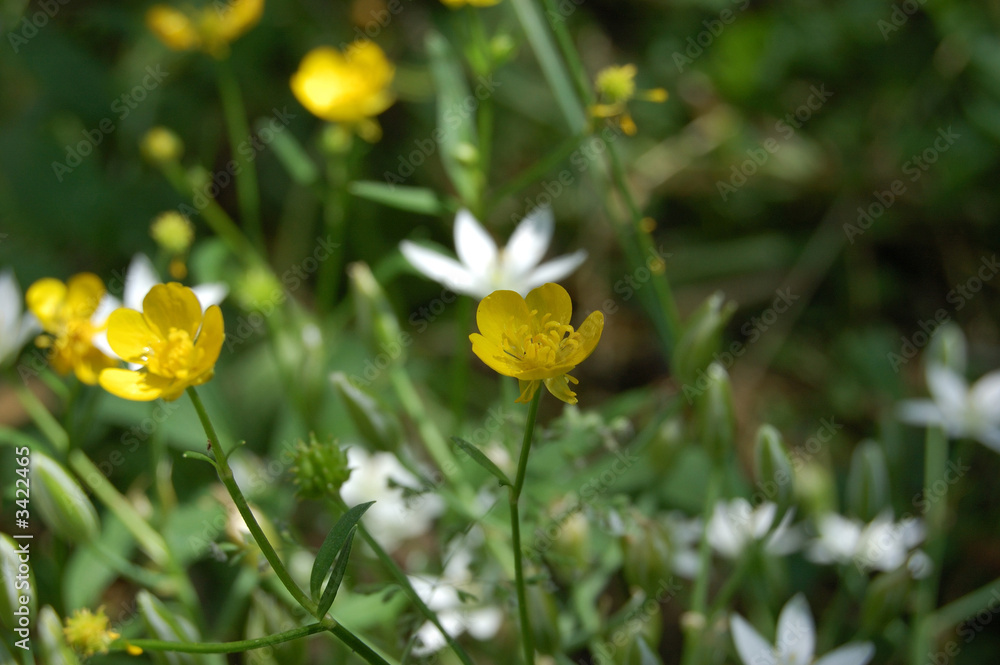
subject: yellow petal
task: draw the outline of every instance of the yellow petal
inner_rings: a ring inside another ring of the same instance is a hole
[[[520,396],[514,401],[517,403],[529,403],[532,399],[538,389],[540,382],[536,380],[530,381],[519,380]]]
[[[571,363],[575,366],[591,355],[601,337],[604,325],[604,316],[602,311],[595,311],[590,314],[577,331],[580,336],[581,340],[580,346],[575,349],[571,356],[565,359],[565,362]]]
[[[209,307],[205,314],[201,329],[195,344],[196,349],[202,351],[197,367],[193,368],[193,375],[199,377],[203,374],[211,371],[218,359],[224,339],[224,324],[221,310],[216,304]],[[210,376],[204,380],[207,381]]]
[[[506,376],[518,376],[518,367],[514,359],[503,351],[501,347],[496,343],[479,334],[470,334],[474,354],[494,371]]]
[[[228,42],[234,40],[257,24],[262,16],[264,5],[263,0],[233,0],[224,11],[220,24],[218,37]],[[210,11],[216,11],[213,7]]]
[[[570,296],[562,286],[554,283],[547,283],[532,290],[525,299],[528,310],[537,310],[536,318],[541,319],[546,313],[551,315],[549,320],[564,324],[569,324],[572,313],[572,304]]]
[[[567,374],[562,374],[560,376],[544,380],[545,385],[551,394],[567,404],[577,404],[577,396],[569,387],[570,381],[574,384],[579,383],[575,378]]]
[[[180,51],[191,49],[197,46],[199,42],[199,37],[192,21],[186,14],[169,6],[163,5],[156,5],[149,9],[146,15],[146,25],[157,38],[171,49]]]
[[[101,386],[110,393],[122,398],[134,401],[151,401],[161,397],[165,388],[169,386],[169,380],[151,375],[144,371],[134,371],[123,369],[106,369],[100,373],[99,380]]]
[[[107,356],[95,347],[92,347],[82,356],[73,360],[73,369],[75,374],[80,381],[88,385],[96,385],[101,372],[116,365],[117,361]]]
[[[25,297],[28,308],[38,319],[44,329],[50,332],[54,332],[53,328],[57,325],[56,320],[66,296],[66,285],[58,279],[50,278],[44,278],[37,281],[28,288]]]
[[[145,364],[151,345],[158,340],[158,335],[152,331],[142,313],[126,308],[119,308],[110,314],[108,321],[108,342],[112,349],[122,358],[128,362]]]
[[[193,340],[201,324],[203,316],[199,301],[191,289],[180,284],[173,282],[166,284],[160,284],[153,287],[143,300],[143,315],[151,330],[161,339],[167,339],[171,328],[186,331]]]
[[[529,309],[523,298],[515,291],[500,290],[492,293],[484,298],[480,303],[477,309],[477,325],[482,336],[496,344],[501,344],[505,327],[512,318],[515,326],[530,325],[531,321]]]
[[[65,303],[67,318],[74,318],[89,319],[97,308],[106,291],[104,284],[99,277],[91,273],[80,273],[70,278],[67,282],[67,287]]]

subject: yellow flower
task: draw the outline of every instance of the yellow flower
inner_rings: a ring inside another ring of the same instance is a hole
[[[441,0],[443,4],[451,8],[458,8],[466,5],[476,7],[483,7],[492,6],[498,4],[500,0]]]
[[[88,657],[98,653],[107,653],[109,645],[121,636],[117,633],[109,629],[109,618],[106,614],[103,607],[99,607],[96,613],[92,613],[89,609],[81,609],[75,610],[72,616],[65,619],[63,631],[67,644],[76,652]]]
[[[594,85],[602,102],[591,106],[591,115],[596,118],[614,118],[627,135],[634,135],[638,130],[628,110],[628,102],[634,98],[645,101],[664,102],[668,97],[666,90],[659,88],[648,90],[636,91],[634,78],[637,72],[635,65],[629,64],[621,66],[611,66],[599,71]]]
[[[354,125],[364,140],[375,141],[381,136],[381,128],[373,118],[391,106],[395,98],[389,87],[394,77],[394,68],[378,45],[371,41],[356,41],[344,54],[331,47],[318,47],[306,54],[290,82],[292,91],[301,104],[317,117],[328,121]]]
[[[96,384],[101,370],[114,365],[115,361],[94,346],[94,336],[104,329],[105,323],[99,308],[106,291],[101,279],[92,273],[81,273],[70,278],[66,283],[54,278],[44,278],[34,283],[27,291],[25,297],[28,308],[38,319],[46,335],[38,336],[35,345],[49,350],[49,359],[53,369],[64,376],[72,369],[81,382],[92,385]]]
[[[215,57],[224,57],[228,52],[228,45],[257,24],[263,12],[264,0],[233,0],[228,5],[213,4],[197,10],[182,11],[166,5],[156,5],[150,8],[146,15],[147,26],[159,40],[173,50],[184,50],[199,49]]]
[[[560,400],[572,404],[577,402],[576,395],[568,386],[578,382],[569,372],[590,355],[601,337],[604,321],[603,313],[599,311],[591,313],[577,331],[569,324],[572,312],[572,303],[566,290],[557,284],[547,283],[529,292],[525,299],[513,291],[499,290],[485,297],[478,306],[477,321],[480,332],[470,335],[474,353],[491,368],[503,375],[518,378],[521,391],[518,402],[531,401],[542,380],[549,392]]]
[[[106,369],[100,375],[100,385],[108,391],[122,398],[137,401],[149,401],[160,398],[170,401],[180,396],[187,387],[200,385],[212,378],[224,337],[222,313],[218,306],[213,305],[203,313],[197,297],[191,289],[176,283],[154,285],[143,301],[143,313],[125,307],[114,311],[108,319],[108,341],[112,349],[125,361],[142,365],[140,370]]]

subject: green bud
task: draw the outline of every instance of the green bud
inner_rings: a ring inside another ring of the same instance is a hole
[[[793,493],[794,474],[788,454],[779,431],[771,425],[765,424],[759,428],[756,436],[754,452],[754,467],[758,490],[764,494],[766,498],[784,509],[791,502]]]
[[[478,149],[472,144],[468,142],[460,142],[453,148],[452,155],[461,165],[472,168],[477,166],[480,157]]]
[[[171,129],[161,126],[155,126],[144,135],[140,143],[140,152],[151,164],[158,165],[178,161],[183,153],[184,145],[180,138]]]
[[[349,265],[347,270],[353,288],[359,325],[364,334],[372,340],[373,350],[379,360],[377,367],[382,370],[387,362],[402,361],[405,354],[405,347],[409,344],[410,336],[401,332],[397,317],[384,292],[367,264],[360,262]],[[380,360],[385,356],[385,363]]]
[[[234,297],[242,308],[249,311],[261,309],[266,305],[272,306],[284,297],[281,283],[269,269],[260,265],[255,265],[247,269],[237,281],[234,291]]]
[[[333,156],[338,156],[346,154],[350,149],[353,142],[353,132],[345,126],[339,123],[330,123],[325,126],[322,133],[320,144],[323,151],[327,154]]]
[[[37,589],[30,561],[21,561],[17,550],[26,543],[34,542],[27,540],[16,541],[6,534],[0,534],[0,622],[11,631],[20,628],[30,627],[36,614]],[[26,604],[20,601],[27,600]],[[27,626],[23,625],[26,619]],[[33,458],[38,455],[34,453]]]
[[[503,33],[498,33],[491,39],[489,44],[494,67],[497,67],[512,58],[516,54],[517,45],[514,39],[509,34]]]
[[[592,561],[592,553],[590,539],[590,525],[579,504],[572,504],[567,501],[559,501],[548,510],[547,523],[541,527],[539,537],[535,540],[536,546],[548,546],[543,549],[546,559],[552,570],[559,580],[568,584],[575,583],[589,571]]]
[[[857,446],[852,456],[851,466],[847,481],[847,504],[850,512],[865,522],[872,521],[889,503],[889,477],[884,452],[877,442],[867,439]]]
[[[797,503],[803,506],[806,513],[814,517],[837,511],[838,507],[837,495],[833,475],[829,468],[822,464],[810,462],[803,465],[796,470],[796,482],[794,487]]]
[[[87,496],[73,477],[56,461],[41,453],[35,452],[32,457],[31,487],[34,491],[32,498],[43,521],[58,537],[73,543],[84,543],[93,540],[99,533],[100,527],[97,513]]]
[[[334,442],[320,443],[311,432],[309,443],[299,441],[295,455],[295,464],[292,468],[295,483],[298,487],[298,493],[302,498],[318,500],[338,495],[340,488],[350,475],[346,452]]]
[[[196,192],[204,194],[211,185],[213,176],[207,169],[199,165],[195,165],[188,169],[186,174],[188,182],[191,188]]]
[[[967,369],[967,344],[964,334],[959,326],[950,322],[942,325],[935,331],[924,357],[924,362],[927,366],[934,364],[942,365],[954,371],[960,376],[964,376]]]
[[[148,633],[158,639],[168,641],[197,642],[201,641],[201,636],[193,623],[176,611],[168,608],[157,598],[145,590],[140,590],[135,597],[141,618]],[[175,652],[169,653],[150,651],[148,653],[156,663],[174,665],[207,665],[207,660],[200,655]]]
[[[651,520],[637,513],[633,513],[633,524],[622,537],[623,563],[623,571],[626,581],[633,590],[639,589],[649,598],[655,598],[664,585],[673,575],[672,563],[674,551],[667,528],[655,520]]]
[[[678,455],[683,449],[686,442],[683,421],[678,417],[672,417],[667,419],[661,424],[651,442],[648,451],[648,457],[651,467],[659,473],[665,473],[671,470]]]
[[[734,449],[735,423],[731,386],[728,374],[724,368],[717,363],[712,363],[706,371],[707,381],[706,389],[697,401],[699,429],[702,443],[712,458],[718,461],[725,459]]]
[[[374,448],[380,450],[394,451],[398,449],[401,437],[400,427],[394,416],[372,395],[359,386],[354,386],[342,372],[335,372],[331,378],[334,386],[346,405],[351,419],[360,435]]]
[[[52,665],[79,665],[79,659],[70,647],[66,644],[62,622],[52,607],[46,605],[40,610],[38,618],[38,635],[42,657],[42,662]]]
[[[675,376],[684,384],[690,385],[701,379],[699,375],[709,364],[720,349],[723,329],[736,310],[736,303],[726,302],[724,296],[720,291],[709,297],[689,318],[678,340],[673,353],[673,368]]]
[[[646,638],[641,634],[638,633],[631,636],[628,641],[615,655],[616,662],[620,665],[662,665],[662,661],[654,649],[649,644]]]
[[[526,587],[526,591],[529,620],[534,634],[536,651],[542,654],[554,654],[559,652],[561,647],[561,637],[558,620],[559,614],[553,594],[542,587],[545,581],[543,580],[538,583],[529,583]]]

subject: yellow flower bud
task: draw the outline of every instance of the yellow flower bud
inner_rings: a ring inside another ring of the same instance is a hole
[[[63,631],[66,642],[73,650],[85,656],[89,656],[99,653],[107,653],[109,645],[121,636],[119,634],[109,629],[109,618],[105,613],[103,607],[99,607],[96,614],[87,609],[76,609],[71,617],[66,618]]]
[[[162,126],[156,126],[149,130],[143,137],[140,144],[140,151],[146,159],[155,165],[160,165],[179,160],[184,150],[183,141],[171,130]]]
[[[150,233],[155,242],[162,248],[172,255],[178,255],[185,254],[192,245],[194,238],[194,226],[187,217],[176,211],[169,211],[161,214],[154,220],[150,227]]]

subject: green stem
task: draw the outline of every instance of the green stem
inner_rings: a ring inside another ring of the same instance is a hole
[[[590,82],[564,20],[553,20],[560,14],[553,0],[542,0],[542,4],[547,16],[553,19],[548,22],[550,26],[569,69],[571,74],[571,79],[580,98],[588,108],[595,102],[590,86]]]
[[[330,155],[327,160],[326,177],[326,192],[323,198],[323,214],[325,226],[332,243],[338,249],[320,265],[317,281],[317,308],[322,313],[329,312],[333,307],[339,291],[345,253],[347,192],[348,170],[346,162],[347,152],[339,152]]]
[[[397,366],[390,369],[390,380],[408,416],[413,419],[422,438],[431,456],[445,477],[454,482],[461,479],[460,469],[446,440],[428,414],[411,379],[405,369]]]
[[[60,455],[65,454],[69,448],[69,437],[66,431],[52,414],[29,388],[22,383],[16,382],[13,387],[23,407],[39,429],[53,445]]]
[[[579,146],[584,137],[579,135],[574,135],[563,140],[547,155],[527,169],[523,171],[507,183],[498,188],[486,206],[492,208],[505,198],[539,181],[546,175],[552,172],[554,168],[573,153]]]
[[[926,620],[929,629],[935,632],[954,626],[968,619],[980,611],[991,608],[1000,596],[1000,577],[975,590],[939,608],[929,615]]]
[[[453,429],[457,430],[463,422],[465,411],[470,364],[470,355],[468,351],[468,331],[471,326],[473,312],[471,299],[463,296],[458,296],[457,329],[456,327],[457,337],[454,348],[463,350],[453,354],[451,361],[451,405],[453,421]]]
[[[290,641],[329,630],[332,626],[323,622],[313,624],[255,639],[228,642],[202,643],[179,642],[150,639],[137,639],[117,642],[109,648],[115,651],[124,651],[130,646],[138,647],[146,651],[168,651],[184,653],[233,653],[247,651]]]
[[[699,568],[692,593],[691,615],[705,621],[711,563],[711,548],[707,537],[708,529],[703,530],[699,546]],[[683,665],[693,665],[698,662],[701,640],[705,625],[694,624],[685,627],[685,638],[682,661]],[[723,470],[719,464],[714,464],[707,488],[702,518],[703,524],[707,526],[721,489]]]
[[[441,624],[435,612],[429,608],[413,587],[408,577],[393,559],[375,539],[364,525],[358,522],[359,532],[364,540],[374,552],[379,560],[421,612],[441,633],[445,638],[449,646],[464,665],[472,665],[472,661],[467,653]],[[343,511],[349,510],[346,504],[339,496],[335,495],[330,501],[339,509]]]
[[[255,154],[246,154],[245,147],[251,139],[244,103],[238,82],[227,60],[217,60],[217,69],[219,90],[226,122],[232,158],[237,162],[240,168],[236,171],[237,196],[240,210],[248,235],[260,250],[264,245],[259,206],[259,192],[254,161]]]
[[[911,654],[911,664],[922,665],[930,646],[931,635],[926,620],[936,605],[945,544],[944,531],[947,514],[947,483],[944,488],[935,501],[930,503],[926,516],[927,536],[925,550],[931,561],[931,572],[919,584],[916,595],[914,624],[917,628],[914,633]],[[931,427],[926,430],[924,488],[925,492],[939,485],[938,481],[945,477],[948,457],[948,443],[944,433],[939,427]]]
[[[538,408],[543,390],[539,385],[530,404],[514,485],[509,489],[509,498],[513,552],[515,568],[515,581],[525,663],[530,665],[534,664],[534,637],[528,613],[527,599],[523,568],[523,557],[520,536],[520,524],[518,504],[525,479],[527,464]]]

